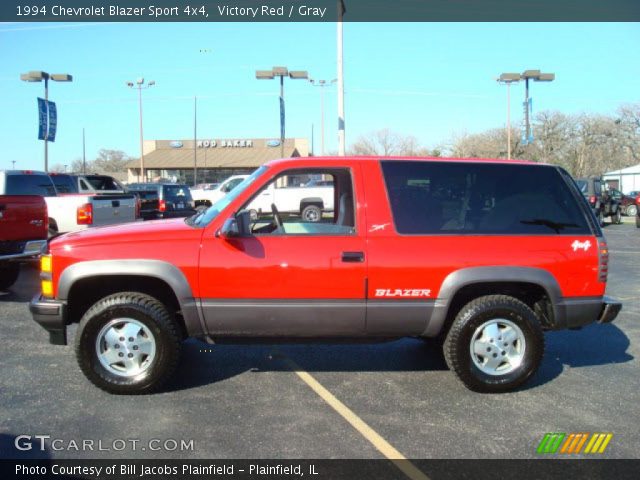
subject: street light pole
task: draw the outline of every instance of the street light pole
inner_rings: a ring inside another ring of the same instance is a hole
[[[325,155],[325,145],[324,141],[325,137],[324,132],[324,87],[334,84],[338,80],[334,79],[329,82],[325,80],[317,80],[310,79],[310,83],[316,87],[320,87],[321,113],[321,155]]]
[[[137,79],[135,84],[135,86],[133,82],[127,82],[127,87],[138,89],[139,99],[139,118],[140,140],[140,172],[139,181],[145,182],[144,159],[143,129],[143,117],[142,94],[142,89],[147,89],[155,85],[155,81],[149,81],[146,85],[143,77]]]
[[[549,82],[555,79],[555,73],[541,73],[540,70],[526,70],[521,74],[521,78],[525,79],[525,100],[524,104],[525,114],[525,142],[526,144],[530,143],[532,139],[531,130],[530,107],[529,86],[529,80]]]
[[[284,91],[284,77],[288,77],[292,79],[308,79],[308,71],[289,71],[287,67],[273,67],[272,70],[257,70],[255,73],[257,79],[273,79],[278,76],[280,80],[280,95],[279,99],[280,109],[280,141],[281,157],[284,157],[285,125],[285,114]]]
[[[502,73],[497,80],[499,84],[505,84],[507,88],[507,158],[511,160],[511,136],[510,113],[510,85],[513,83],[518,83],[521,78],[520,74],[516,73]]]
[[[345,144],[345,123],[344,100],[344,83],[343,60],[343,16],[345,11],[344,2],[343,0],[339,0],[338,3],[337,40],[337,78],[338,100],[338,156],[344,156],[346,151]]]
[[[48,83],[49,79],[61,82],[71,82],[73,79],[72,75],[66,74],[49,74],[43,71],[31,71],[20,76],[21,80],[29,82],[39,82],[44,80],[44,100],[48,110]],[[48,124],[44,137],[44,166],[45,172],[48,172],[48,144],[49,138]]]

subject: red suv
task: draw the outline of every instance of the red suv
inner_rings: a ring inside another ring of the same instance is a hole
[[[292,158],[266,163],[207,210],[190,218],[122,225],[67,234],[50,242],[50,253],[42,258],[42,291],[30,304],[34,319],[50,332],[51,343],[66,344],[66,326],[79,322],[74,344],[81,371],[96,385],[112,393],[145,393],[159,388],[176,369],[183,339],[194,336],[209,342],[281,337],[292,340],[362,338],[385,340],[406,336],[443,338],[446,362],[468,388],[486,393],[512,390],[533,376],[543,357],[544,331],[580,327],[592,322],[612,322],[622,304],[604,296],[608,269],[608,248],[596,219],[570,174],[556,166],[517,161],[422,158],[336,158]],[[310,175],[325,180],[332,190],[333,204],[315,222],[306,221],[299,212],[274,202],[267,210],[251,208],[257,198],[274,185],[289,185],[289,178]]]

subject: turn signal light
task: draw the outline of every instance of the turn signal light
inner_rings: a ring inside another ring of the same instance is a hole
[[[608,247],[606,241],[599,239],[598,241],[599,263],[598,280],[601,282],[607,282],[608,272],[609,254]]]
[[[40,269],[42,273],[51,273],[52,271],[52,256],[50,255],[41,255],[40,262]]]
[[[53,285],[51,280],[48,280],[45,279],[41,280],[41,288],[42,296],[51,298],[52,296],[53,298]]]

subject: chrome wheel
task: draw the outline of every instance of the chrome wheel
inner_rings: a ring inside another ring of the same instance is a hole
[[[122,377],[133,377],[139,375],[147,370],[153,362],[156,352],[156,341],[149,328],[139,321],[131,318],[117,318],[104,325],[97,336],[95,348],[98,359],[103,367],[113,374]]]
[[[471,338],[470,347],[470,353],[474,364],[479,370],[488,375],[496,376],[508,374],[518,368],[521,364],[525,355],[526,345],[525,337],[521,329],[514,323],[508,320],[499,318],[487,321],[478,327]]]

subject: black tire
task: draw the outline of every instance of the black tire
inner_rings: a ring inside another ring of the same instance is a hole
[[[19,263],[9,262],[0,263],[0,290],[5,290],[12,286],[17,280],[19,276],[20,271],[20,267]]]
[[[89,380],[101,389],[114,394],[144,394],[159,390],[174,372],[180,359],[182,339],[180,327],[161,302],[150,296],[134,292],[122,292],[105,297],[94,304],[82,317],[75,340],[75,349],[77,360],[82,371]],[[135,376],[128,377],[117,375],[108,370],[99,360],[96,343],[100,331],[113,320],[118,318],[132,319],[142,324],[151,334],[155,343],[155,355],[146,370]]]
[[[612,223],[615,224],[621,224],[622,222],[622,217],[620,208],[619,207],[616,211],[616,212],[612,217]]]
[[[640,228],[640,216],[636,216],[636,221],[635,219],[636,225],[637,226],[635,227]]]
[[[598,223],[600,227],[604,227],[605,225],[605,218],[604,214],[602,210],[600,210],[597,216],[598,219]]]
[[[499,393],[513,390],[528,380],[539,367],[544,353],[544,336],[539,322],[535,314],[527,305],[512,297],[504,295],[490,295],[477,298],[463,307],[457,315],[447,335],[444,345],[444,352],[446,363],[464,385],[472,391],[487,393]],[[507,320],[519,328],[524,337],[524,346],[522,359],[518,366],[506,373],[493,375],[483,372],[472,359],[471,348],[474,335],[478,329],[493,319]]]
[[[302,218],[304,220],[302,221],[315,223],[320,221],[322,218],[322,212],[321,208],[316,205],[308,205],[303,208],[301,215]]]
[[[630,205],[628,205],[626,209],[626,215],[628,216],[632,216],[632,217],[637,215],[637,206],[632,204]]]

